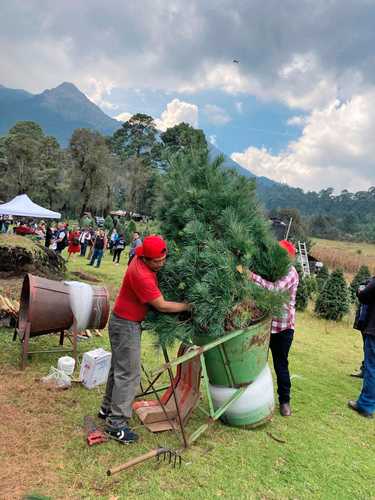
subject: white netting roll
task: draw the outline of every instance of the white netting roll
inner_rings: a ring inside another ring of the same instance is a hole
[[[69,285],[70,290],[69,294],[70,298],[70,304],[73,315],[75,319],[78,331],[82,331],[86,329],[89,324],[89,320],[92,312],[93,300],[93,290],[91,286],[85,283],[73,281],[67,281],[66,284]]]

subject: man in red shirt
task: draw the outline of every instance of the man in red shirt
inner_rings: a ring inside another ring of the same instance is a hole
[[[136,256],[129,265],[114,305],[109,324],[109,336],[111,344],[112,356],[111,367],[108,378],[105,395],[98,416],[106,420],[108,433],[123,443],[135,442],[138,438],[137,434],[128,427],[128,422],[132,414],[132,405],[140,383],[141,353],[141,323],[145,318],[150,305],[159,311],[165,313],[177,313],[190,310],[190,304],[166,301],[158,287],[157,272],[164,266],[167,254],[167,247],[165,242],[160,236],[149,236],[144,239],[143,245],[136,247]]]

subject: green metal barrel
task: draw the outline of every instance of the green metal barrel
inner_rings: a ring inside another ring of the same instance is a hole
[[[242,334],[219,345],[211,349],[204,353],[205,362],[209,380],[211,384],[232,387],[237,387],[252,383],[258,376],[264,368],[267,362],[270,337],[270,327],[271,319],[267,318],[245,329]],[[212,342],[212,337],[204,336],[198,336],[193,339],[196,345],[201,346]]]

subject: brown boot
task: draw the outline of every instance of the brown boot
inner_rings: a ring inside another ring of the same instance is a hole
[[[280,413],[282,416],[287,417],[291,416],[292,413],[291,408],[289,403],[283,403],[281,404],[280,405]]]

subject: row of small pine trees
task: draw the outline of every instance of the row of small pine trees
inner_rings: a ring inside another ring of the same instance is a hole
[[[302,311],[306,309],[309,299],[316,297],[315,308],[315,312],[319,317],[329,320],[340,321],[349,311],[351,303],[356,303],[356,292],[360,284],[372,277],[367,266],[361,266],[348,287],[346,282],[342,270],[338,269],[330,273],[325,265],[316,276],[303,277],[300,266],[296,265],[300,276],[300,284],[298,288],[296,306],[297,310]]]

